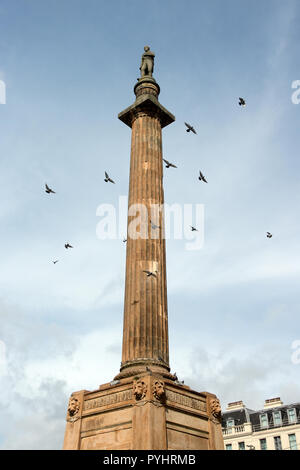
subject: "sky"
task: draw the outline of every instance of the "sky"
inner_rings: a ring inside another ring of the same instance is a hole
[[[99,205],[110,204],[118,210],[121,199],[128,195],[131,131],[116,116],[134,102],[133,88],[137,80],[143,47],[148,44],[155,53],[154,76],[161,89],[159,100],[177,119],[163,130],[163,155],[179,168],[164,170],[164,192],[166,204],[201,204],[204,209],[203,248],[188,251],[185,240],[167,239],[167,274],[170,357],[171,371],[193,389],[217,394],[224,410],[229,402],[241,400],[251,409],[262,409],[265,399],[280,396],[285,404],[300,402],[299,253],[299,135],[300,95],[291,85],[300,78],[299,31],[300,7],[299,0],[190,0],[186,2],[175,0],[110,0],[1,0],[0,5],[0,79],[6,88],[6,104],[0,104],[0,382],[2,401],[0,416],[0,449],[62,449],[68,397],[74,390],[94,390],[120,372],[126,247],[122,240],[126,233],[119,219],[116,239],[98,239]],[[185,120],[194,126],[198,134],[185,133]],[[115,185],[104,183],[104,170],[116,181]],[[44,193],[45,182],[57,192],[54,196]],[[198,182],[199,169],[205,174],[208,184]],[[238,97],[246,98],[246,108],[238,106]],[[65,251],[66,241],[75,247]],[[265,238],[268,230],[274,235],[271,239]]]

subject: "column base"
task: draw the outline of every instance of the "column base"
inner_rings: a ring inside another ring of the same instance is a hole
[[[70,399],[67,415],[67,420],[64,445],[64,450],[224,450],[224,445],[221,426],[220,416],[216,417],[216,396],[206,392],[197,392],[184,385],[179,385],[168,379],[164,379],[158,374],[146,373],[134,378],[123,379],[100,386],[98,390],[91,392],[85,390],[73,393]]]
[[[167,364],[162,361],[157,360],[148,358],[144,358],[138,359],[132,361],[128,361],[121,364],[120,373],[115,377],[115,381],[123,378],[132,377],[142,374],[147,373],[151,373],[158,374],[165,378],[167,378],[171,380],[175,380],[175,376],[170,373],[170,368]]]

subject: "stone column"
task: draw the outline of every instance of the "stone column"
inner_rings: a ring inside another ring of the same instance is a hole
[[[136,96],[136,100],[134,104],[119,114],[119,118],[132,129],[130,175],[129,191],[125,294],[123,336],[122,362],[120,372],[116,378],[120,378],[133,375],[144,371],[147,365],[154,371],[170,377],[169,369],[168,326],[166,272],[165,242],[164,233],[164,211],[158,208],[164,204],[163,186],[162,143],[162,128],[175,120],[174,116],[158,103],[159,87],[153,78],[146,77],[140,79],[134,89]],[[154,273],[148,276],[144,271]]]

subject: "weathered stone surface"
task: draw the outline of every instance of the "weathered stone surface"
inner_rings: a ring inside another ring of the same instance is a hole
[[[127,381],[111,388],[100,389],[93,392],[82,391],[72,394],[80,403],[80,407],[76,413],[77,419],[69,422],[69,411],[67,415],[67,424],[65,436],[64,449],[116,450],[121,449],[168,450],[223,449],[223,440],[220,424],[215,422],[210,407],[212,400],[217,398],[211,394],[195,392],[188,387],[177,385],[170,379],[165,380],[159,375],[148,373]]]
[[[122,361],[121,372],[116,378],[132,375],[141,372],[141,366],[148,366],[155,372],[169,373],[168,325],[166,271],[164,227],[164,213],[158,211],[154,213],[153,205],[160,207],[164,202],[163,186],[162,179],[163,175],[162,154],[162,126],[174,121],[174,116],[162,107],[157,99],[159,91],[158,85],[146,79],[135,85],[136,103],[119,114],[119,118],[132,128],[129,198],[129,208],[138,204],[143,205],[148,210],[145,219],[141,221],[140,232],[148,237],[133,239],[130,235],[130,223],[137,213],[128,216],[128,225],[126,267]],[[143,271],[155,272],[157,276],[147,277]],[[154,230],[150,222],[154,221],[158,228]]]

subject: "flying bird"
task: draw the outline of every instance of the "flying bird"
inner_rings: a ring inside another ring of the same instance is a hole
[[[131,305],[135,305],[136,304],[140,302],[138,300],[134,300]]]
[[[126,243],[127,241],[128,240],[124,238],[123,241],[123,243]]]
[[[147,277],[154,276],[152,277],[157,277],[156,274],[155,274],[152,272],[145,270],[142,271],[147,274]]]
[[[201,180],[207,183],[207,181],[205,177],[204,176],[200,170],[199,172],[199,177],[198,178],[201,182]]]
[[[191,131],[195,134],[197,134],[194,128],[189,124],[185,122],[186,127],[187,127],[186,131],[189,132]]]
[[[191,231],[198,231],[195,227],[191,226],[189,227],[191,227]]]
[[[66,249],[71,248],[73,248],[73,246],[72,246],[68,243],[67,243],[64,245]]]
[[[164,159],[163,160],[166,164],[166,168],[173,167],[173,168],[177,168],[178,167],[168,161]]]
[[[50,188],[49,187],[46,182],[45,185],[45,189],[46,187],[45,192],[49,194],[51,193],[55,194],[55,191],[54,191]]]
[[[52,264],[56,264],[59,260],[56,260],[52,262],[54,263]]]
[[[267,238],[272,238],[272,234],[269,232],[267,232]]]
[[[105,170],[105,177],[104,181],[106,182],[110,182],[115,184],[115,183],[109,176]]]
[[[246,106],[246,101],[242,98],[240,96],[239,101],[239,105],[242,106]]]

